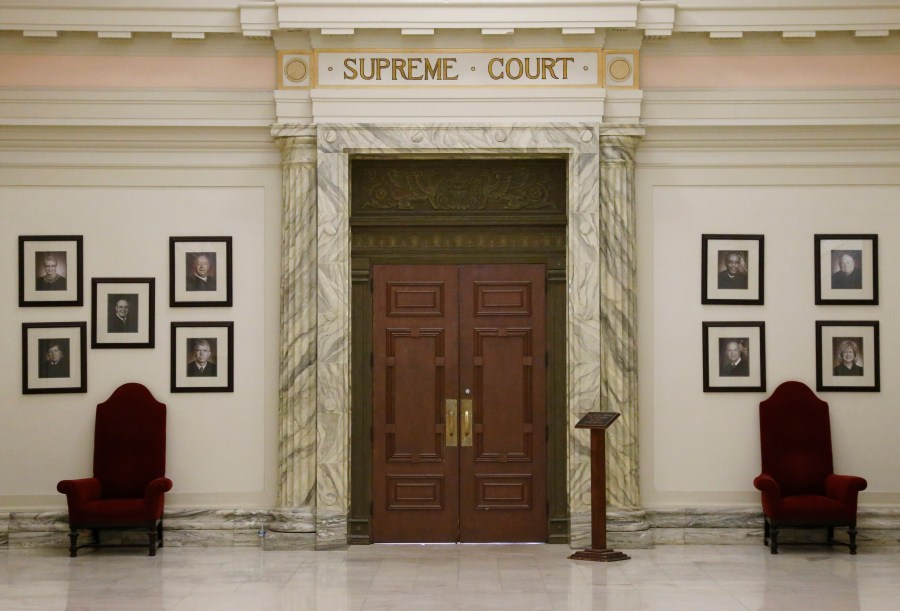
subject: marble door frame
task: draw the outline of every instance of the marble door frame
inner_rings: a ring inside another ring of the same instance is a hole
[[[407,126],[319,125],[317,158],[318,198],[318,355],[316,536],[318,548],[346,544],[349,506],[350,308],[349,155],[354,154],[555,153],[569,156],[568,189],[568,281],[572,297],[567,311],[569,412],[581,413],[597,407],[600,395],[599,376],[582,374],[599,368],[599,156],[597,126],[517,126],[513,127]],[[584,487],[577,480],[588,475],[580,460],[570,460],[569,488],[577,491]]]

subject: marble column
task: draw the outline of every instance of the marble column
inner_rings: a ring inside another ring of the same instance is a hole
[[[634,158],[637,145],[644,132],[641,127],[615,127],[600,129],[600,267],[601,357],[600,370],[602,411],[620,412],[621,418],[609,429],[607,443],[607,473],[610,531],[616,531],[618,521],[621,530],[648,533],[640,500],[638,472],[637,330],[636,283],[635,163]],[[639,541],[628,541],[633,545]]]
[[[280,128],[273,132],[282,153],[282,193],[280,383],[279,389],[278,506],[268,527],[266,549],[275,549],[312,547],[315,543],[316,439],[316,381],[317,349],[316,268],[317,264],[316,175],[317,148],[314,127]]]

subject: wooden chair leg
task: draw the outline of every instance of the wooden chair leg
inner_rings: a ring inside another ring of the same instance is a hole
[[[771,539],[770,551],[773,555],[778,553],[778,527],[772,523],[770,531]]]
[[[70,527],[69,537],[70,539],[70,545],[69,550],[71,558],[77,557],[77,540],[79,535],[78,530],[74,527]]]
[[[147,532],[148,538],[148,544],[149,556],[155,556],[157,547],[157,530],[156,525],[151,523],[149,527]]]
[[[160,548],[164,547],[163,530],[163,526],[161,518],[157,524],[158,546]]]
[[[850,545],[850,555],[856,555],[857,551],[857,546],[856,541],[857,531],[855,525],[851,525],[848,530],[849,539]]]
[[[769,546],[770,526],[768,519],[764,517],[764,546]]]
[[[101,544],[100,543],[100,530],[98,529],[92,529],[91,532],[92,540],[92,544],[97,545]]]

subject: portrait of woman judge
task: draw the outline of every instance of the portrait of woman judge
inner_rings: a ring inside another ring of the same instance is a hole
[[[749,338],[721,338],[719,341],[719,358],[720,364],[719,375],[723,377],[747,377],[750,375],[749,360]]]
[[[107,333],[136,333],[138,330],[138,308],[139,306],[137,294],[109,294],[107,297]]]
[[[38,291],[63,291],[67,290],[67,280],[65,275],[66,269],[66,253],[61,251],[37,251],[35,255],[36,280],[35,289]]]
[[[832,289],[862,289],[862,250],[831,250],[832,267],[831,286]]]
[[[38,378],[66,378],[70,377],[70,369],[68,357],[69,351],[69,339],[65,338],[38,339],[38,356],[39,360],[38,373]]]
[[[185,254],[186,260],[186,274],[185,289],[190,292],[195,291],[213,291],[217,290],[216,281],[216,252],[189,252]]]
[[[845,338],[847,337],[837,337],[832,339],[833,347],[833,376],[860,376],[864,375],[862,350],[863,344],[863,338],[859,337]]]
[[[189,338],[187,341],[187,353],[188,351],[186,373],[187,377],[217,377],[216,352],[217,338]]]
[[[748,251],[744,250],[724,250],[718,252],[718,266],[717,289],[748,289]]]

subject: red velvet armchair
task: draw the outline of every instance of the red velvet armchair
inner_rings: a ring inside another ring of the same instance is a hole
[[[81,547],[100,546],[100,530],[145,530],[148,537],[149,556],[155,556],[157,547],[163,546],[162,521],[165,493],[172,488],[172,483],[165,475],[166,433],[166,405],[157,401],[146,387],[137,383],[126,383],[121,386],[104,402],[97,406],[95,428],[93,478],[60,481],[56,489],[67,496],[70,532],[70,556],[74,558]],[[78,545],[79,530],[90,530],[93,538],[89,544]]]
[[[866,480],[860,477],[834,474],[828,404],[820,399],[803,383],[790,381],[780,385],[769,398],[760,403],[760,421],[762,472],[754,481],[754,485],[762,494],[762,504],[765,517],[764,540],[774,555],[778,552],[778,532],[781,527],[800,528],[827,527],[829,544],[846,544],[834,540],[834,527],[848,527],[850,554],[856,554],[857,494],[868,486]]]

